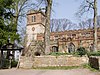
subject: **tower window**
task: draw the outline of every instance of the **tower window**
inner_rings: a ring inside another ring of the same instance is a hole
[[[36,16],[32,16],[32,22],[36,22]]]

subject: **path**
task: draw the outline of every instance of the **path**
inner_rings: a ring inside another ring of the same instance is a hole
[[[90,70],[86,69],[79,69],[65,70],[32,70],[18,69],[9,69],[5,70],[0,70],[0,75],[100,75],[100,72],[91,72]]]

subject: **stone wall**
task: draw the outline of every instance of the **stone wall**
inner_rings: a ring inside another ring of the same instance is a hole
[[[54,66],[79,66],[83,64],[88,63],[88,58],[86,57],[74,57],[70,55],[66,55],[62,56],[35,56],[33,60],[31,60],[27,57],[25,57],[21,58],[20,65],[21,68],[28,68],[37,67],[41,67]]]
[[[23,56],[22,57],[21,55],[20,60],[19,68],[32,68],[33,63],[33,59],[29,57]]]

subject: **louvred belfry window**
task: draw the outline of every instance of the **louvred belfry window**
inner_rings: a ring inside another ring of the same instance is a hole
[[[36,16],[32,16],[32,22],[36,22]]]

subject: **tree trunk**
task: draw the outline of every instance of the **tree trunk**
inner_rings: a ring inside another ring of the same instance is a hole
[[[46,17],[45,28],[45,35],[44,33],[45,37],[44,39],[45,45],[45,54],[49,54],[50,52],[50,20],[51,12],[52,4],[52,0],[46,0],[47,2],[46,12],[44,13],[46,13]]]
[[[97,0],[94,0],[94,51],[97,51]]]

